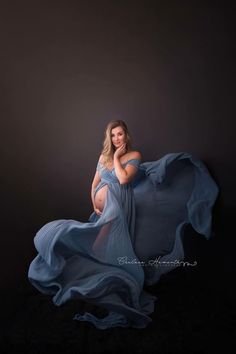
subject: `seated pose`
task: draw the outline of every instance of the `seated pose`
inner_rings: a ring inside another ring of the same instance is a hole
[[[170,153],[157,160],[149,162],[142,162],[141,152],[132,149],[131,137],[124,120],[110,121],[106,128],[102,151],[99,157],[91,188],[91,198],[94,210],[86,222],[64,219],[48,222],[37,232],[34,241],[38,254],[30,265],[28,273],[29,281],[42,293],[52,295],[54,304],[58,306],[72,299],[79,299],[98,306],[108,312],[102,319],[89,312],[75,314],[74,319],[80,321],[89,321],[100,329],[119,326],[124,327],[145,328],[152,320],[150,316],[154,309],[154,305],[157,298],[144,290],[144,285],[152,285],[158,282],[162,275],[176,268],[184,258],[183,238],[185,226],[190,223],[194,229],[208,239],[212,235],[211,230],[212,208],[218,195],[219,190],[203,162],[187,152]]]

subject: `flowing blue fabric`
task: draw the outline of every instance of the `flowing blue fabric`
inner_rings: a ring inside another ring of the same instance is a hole
[[[28,273],[29,281],[42,293],[52,295],[54,304],[59,306],[71,299],[80,299],[108,310],[108,314],[103,319],[87,312],[73,316],[75,320],[92,322],[99,330],[117,326],[124,327],[144,328],[152,321],[151,317],[157,297],[145,292],[142,286],[155,284],[163,274],[179,266],[178,261],[184,260],[183,238],[185,226],[189,223],[200,234],[204,235],[208,240],[211,236],[212,208],[220,191],[203,162],[189,153],[182,152],[167,154],[159,160],[141,163],[138,159],[129,159],[123,166],[130,164],[137,167],[137,172],[132,181],[126,184],[120,184],[114,169],[108,170],[99,161],[97,166],[101,179],[95,190],[94,195],[104,186],[108,186],[104,209],[99,217],[94,211],[85,223],[74,220],[62,219],[48,222],[36,234],[34,241],[38,254],[30,265]]]

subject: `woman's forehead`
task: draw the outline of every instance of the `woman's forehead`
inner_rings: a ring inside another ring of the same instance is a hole
[[[114,133],[123,132],[123,128],[121,127],[116,127],[112,129],[111,132]]]

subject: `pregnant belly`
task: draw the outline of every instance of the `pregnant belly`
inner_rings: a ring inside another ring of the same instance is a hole
[[[106,198],[107,193],[108,185],[106,185],[104,186],[98,190],[96,194],[95,193],[95,197],[94,199],[96,207],[102,212],[105,204]]]

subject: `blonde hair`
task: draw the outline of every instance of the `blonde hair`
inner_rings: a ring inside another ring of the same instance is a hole
[[[107,126],[105,130],[103,145],[103,149],[102,149],[101,153],[103,157],[103,164],[106,166],[111,162],[113,161],[113,158],[115,150],[116,150],[113,144],[111,139],[111,135],[112,129],[116,128],[117,127],[122,127],[123,130],[125,135],[126,148],[126,152],[132,151],[131,150],[132,139],[127,127],[126,123],[122,120],[116,120],[114,121],[110,121]]]

